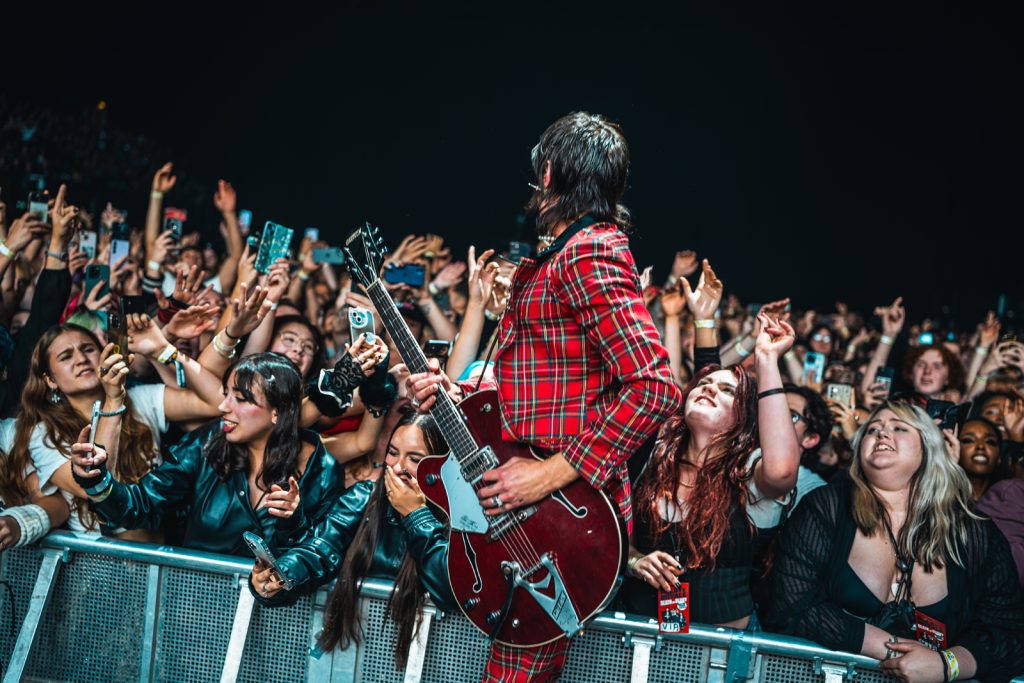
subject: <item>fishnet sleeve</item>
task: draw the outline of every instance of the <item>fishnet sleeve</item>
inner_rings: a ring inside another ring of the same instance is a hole
[[[797,507],[781,533],[775,553],[771,578],[771,596],[765,621],[770,629],[812,640],[828,648],[859,653],[862,646],[865,627],[863,621],[843,611],[828,595],[828,566],[832,553],[849,551],[834,546],[839,514],[849,514],[842,508],[840,490],[836,485],[819,488],[808,494]]]

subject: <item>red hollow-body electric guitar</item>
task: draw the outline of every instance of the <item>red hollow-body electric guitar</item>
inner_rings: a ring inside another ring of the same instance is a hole
[[[448,570],[452,591],[466,617],[488,637],[515,648],[537,646],[577,634],[588,620],[606,606],[617,590],[627,557],[628,541],[624,523],[615,503],[581,479],[531,505],[490,517],[485,515],[477,495],[483,473],[517,457],[543,458],[526,444],[503,441],[497,391],[481,391],[455,405],[443,391],[431,411],[448,444],[451,453],[421,459],[417,469],[417,481],[428,500],[448,516],[450,527]],[[426,358],[379,278],[379,261],[384,252],[377,229],[368,225],[355,231],[345,243],[346,267],[363,284],[411,373],[427,372]]]

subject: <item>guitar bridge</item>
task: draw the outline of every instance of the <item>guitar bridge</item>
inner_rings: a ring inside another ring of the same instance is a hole
[[[537,506],[534,505],[508,512],[496,517],[491,520],[489,537],[491,541],[496,541],[500,539],[515,525],[523,522],[531,516],[537,511]]]
[[[568,637],[572,637],[582,629],[582,625],[566,589],[553,557],[550,553],[544,553],[540,558],[540,563],[524,571],[518,562],[510,561],[502,562],[502,570],[509,575],[514,586],[524,588]],[[544,579],[532,582],[527,578],[541,569],[547,569],[547,575]],[[540,591],[547,588],[553,584],[553,594],[549,596]]]

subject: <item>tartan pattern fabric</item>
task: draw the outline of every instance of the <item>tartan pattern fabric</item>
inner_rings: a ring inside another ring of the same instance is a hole
[[[557,681],[565,665],[569,641],[564,638],[542,646],[529,648],[516,648],[496,643],[492,644],[488,660],[481,683],[540,683]]]
[[[521,260],[513,280],[510,303],[499,325],[494,367],[505,439],[525,442],[563,455],[593,487],[605,490],[617,503],[627,524],[631,526],[630,488],[626,460],[673,411],[682,397],[670,371],[667,353],[642,298],[637,270],[625,235],[612,223],[594,223],[576,231],[559,251]]]

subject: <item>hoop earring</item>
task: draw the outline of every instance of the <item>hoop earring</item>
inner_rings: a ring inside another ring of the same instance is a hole
[[[58,388],[53,388],[49,394],[48,399],[49,403],[55,406],[60,404],[62,400],[62,396]]]

